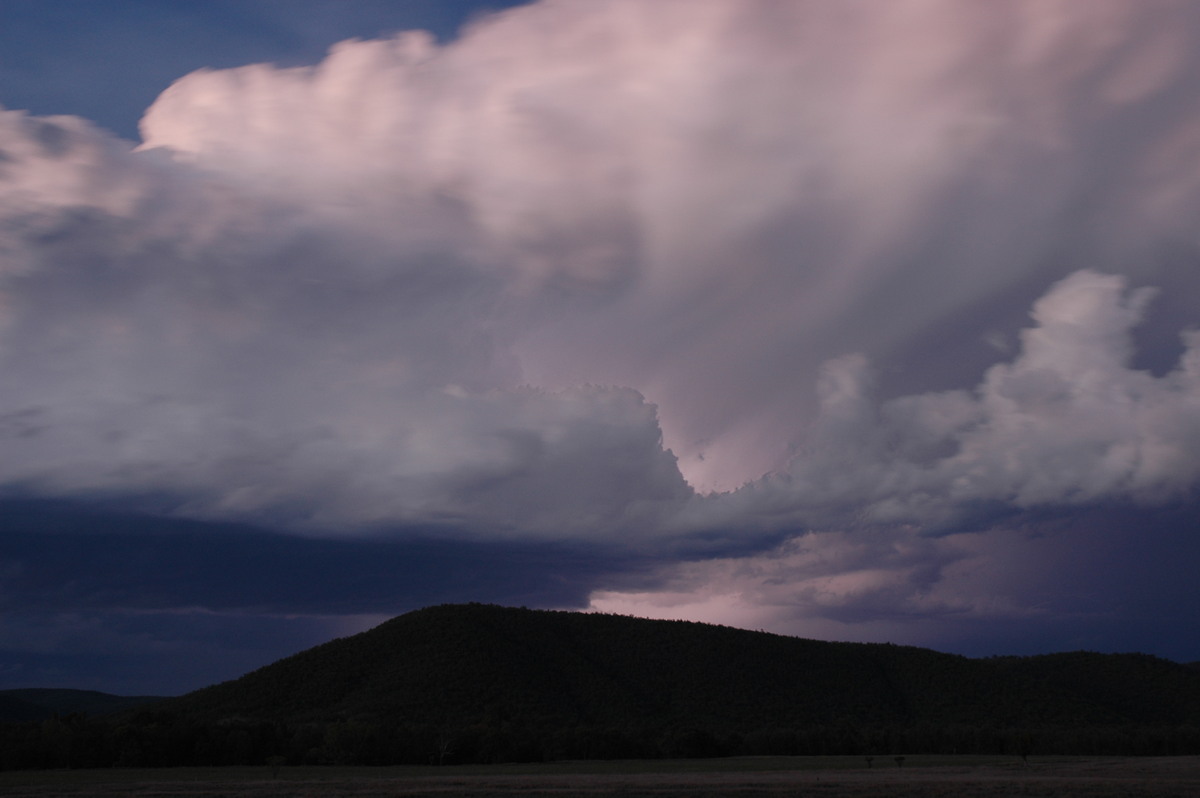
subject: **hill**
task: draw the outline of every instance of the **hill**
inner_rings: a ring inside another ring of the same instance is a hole
[[[74,714],[99,715],[111,714],[163,699],[159,697],[146,696],[134,697],[120,696],[96,691],[65,689],[37,688],[0,690],[0,722],[15,722],[39,720]]]
[[[474,604],[433,607],[400,616],[369,631],[311,649],[231,681],[168,702],[173,711],[207,719],[238,717],[298,722],[403,718],[425,723],[480,724],[497,718],[536,724],[642,724],[709,728],[742,732],[761,728],[845,724],[891,725],[1000,725],[1179,724],[1200,722],[1200,673],[1176,663],[1141,654],[1106,655],[1084,652],[1025,657],[974,659],[906,646],[824,642],[691,622],[650,620],[620,616],[520,609]]]
[[[433,607],[403,615],[364,633],[324,644],[226,683],[198,691],[162,705],[175,714],[209,723],[241,721],[422,729],[458,739],[457,751],[480,749],[478,738],[552,739],[577,755],[729,752],[768,753],[855,751],[900,744],[953,750],[1031,747],[1035,731],[1042,747],[1078,750],[1086,736],[1095,747],[1131,748],[1153,728],[1158,737],[1200,739],[1200,673],[1179,664],[1140,654],[1107,655],[1079,652],[1030,657],[974,659],[906,646],[825,642],[697,623],[471,604]]]
[[[136,710],[102,733],[91,732],[97,751],[89,761],[136,765],[260,763],[274,755],[295,763],[352,763],[373,764],[746,754],[1029,753],[1200,753],[1200,672],[1187,666],[1140,654],[1104,655],[1087,652],[975,659],[906,646],[823,642],[705,624],[470,604],[433,607],[402,615],[362,634],[331,641],[233,680]]]

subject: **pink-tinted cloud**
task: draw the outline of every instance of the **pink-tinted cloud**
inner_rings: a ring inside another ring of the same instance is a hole
[[[0,484],[13,493],[50,498],[157,496],[178,516],[262,523],[310,535],[359,535],[419,527],[473,539],[600,541],[661,557],[686,552],[699,563],[661,571],[658,585],[609,584],[599,601],[682,602],[694,610],[735,592],[751,616],[760,607],[815,607],[821,622],[883,623],[888,605],[920,618],[1028,608],[995,583],[968,579],[970,565],[1003,557],[1010,514],[1088,512],[1101,505],[1156,509],[1192,500],[1200,468],[1200,374],[1196,221],[1200,214],[1200,8],[1171,0],[1008,3],[730,0],[558,0],[487,17],[447,46],[421,33],[338,44],[319,65],[286,69],[264,64],[183,75],[146,113],[137,151],[77,119],[0,115]]]
[[[512,317],[501,318],[527,381],[558,388],[587,381],[634,386],[660,407],[667,441],[690,480],[702,488],[731,488],[783,464],[812,414],[811,377],[821,362],[849,351],[904,358],[903,388],[953,379],[953,364],[930,364],[915,351],[933,331],[957,325],[958,359],[983,364],[985,331],[962,324],[963,315],[984,306],[999,331],[1016,329],[1012,292],[1025,300],[1079,266],[1161,277],[1163,248],[1191,247],[1200,186],[1194,153],[1200,106],[1191,88],[1200,65],[1189,42],[1200,36],[1200,15],[1186,3],[915,3],[629,2],[536,4],[493,17],[447,48],[419,34],[339,45],[319,67],[280,71],[264,65],[187,76],[165,93],[142,122],[146,141],[255,186],[379,228],[429,202],[453,206],[470,220],[454,230],[455,248],[481,257],[509,286]]]

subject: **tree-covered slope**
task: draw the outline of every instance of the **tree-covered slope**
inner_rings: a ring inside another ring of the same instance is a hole
[[[7,696],[20,723],[0,724],[0,768],[232,765],[285,761],[294,764],[412,764],[755,754],[1200,754],[1200,670],[1145,655],[1062,654],[974,659],[905,646],[823,642],[703,624],[471,604],[434,607],[403,615],[364,633],[319,646],[225,683],[112,716],[69,716],[37,721],[30,713],[31,696]]]
[[[975,660],[913,647],[823,642],[689,622],[659,621],[607,615],[528,610],[473,604],[434,607],[400,616],[365,633],[327,643],[228,682],[164,703],[173,713],[206,721],[234,718],[300,722],[351,719],[451,726],[509,723],[540,727],[696,728],[732,732],[839,725],[870,727],[955,726],[1039,726],[1200,724],[1200,673],[1179,664],[1143,655],[1064,654]]]

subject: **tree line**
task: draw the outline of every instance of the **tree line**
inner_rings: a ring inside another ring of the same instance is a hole
[[[602,759],[698,758],[746,755],[858,755],[885,758],[903,754],[1110,755],[1200,755],[1200,725],[1162,726],[1113,725],[1077,728],[1055,727],[948,726],[866,727],[848,724],[728,732],[717,729],[653,727],[541,727],[512,723],[449,727],[363,719],[300,723],[230,718],[216,722],[201,722],[161,711],[144,711],[121,719],[68,715],[38,722],[0,724],[0,768],[7,770],[127,767],[256,766],[274,762],[291,765],[438,765]]]

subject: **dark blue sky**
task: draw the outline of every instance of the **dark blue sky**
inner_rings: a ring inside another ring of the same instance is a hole
[[[0,1],[0,224],[0,687],[56,686],[157,694],[189,691],[428,604],[473,601],[686,618],[826,639],[899,642],[973,655],[1135,650],[1200,661],[1198,494],[1200,483],[1200,98],[1200,6],[1127,0],[1046,6],[931,0],[562,0],[524,4],[396,0]]]

